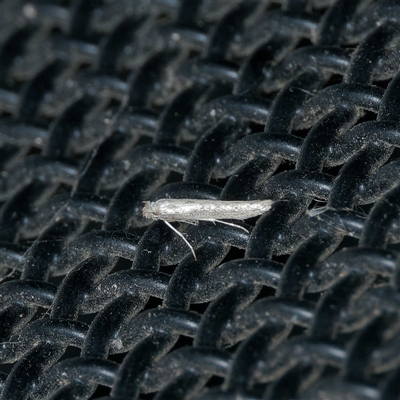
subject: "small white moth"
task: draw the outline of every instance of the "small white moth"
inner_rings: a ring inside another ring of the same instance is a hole
[[[209,200],[193,199],[160,199],[154,202],[145,201],[142,213],[145,218],[164,221],[170,228],[182,238],[189,247],[193,255],[195,260],[197,260],[193,247],[179,231],[170,224],[170,222],[178,221],[197,225],[199,221],[205,221],[216,222],[237,227],[247,232],[249,231],[242,226],[220,220],[223,219],[231,219],[242,220],[260,215],[269,210],[274,201],[272,200],[234,201]]]

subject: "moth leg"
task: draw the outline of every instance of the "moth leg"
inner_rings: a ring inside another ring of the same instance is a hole
[[[188,246],[190,249],[194,257],[195,261],[197,261],[197,258],[193,247],[184,236],[184,235],[175,228],[169,222],[165,220],[164,219],[165,224],[173,230],[177,235],[181,237]]]
[[[215,224],[215,222],[216,222],[227,225],[231,226],[236,227],[243,230],[248,233],[250,232],[245,228],[239,225],[220,220],[206,220],[212,222]]]
[[[199,225],[199,221],[197,220],[178,220],[178,222],[185,223],[192,225],[198,226]]]

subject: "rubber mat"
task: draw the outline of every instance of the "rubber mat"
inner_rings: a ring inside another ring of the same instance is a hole
[[[243,1],[181,0],[0,1],[0,364],[0,396],[1,400],[48,399],[172,399],[253,400],[316,399],[387,400],[400,399],[400,1],[372,0],[299,0]],[[143,202],[179,198],[178,214],[169,220],[175,231],[162,221],[143,217]],[[244,205],[263,200],[272,200],[271,209],[246,219],[224,219],[221,209],[231,200]],[[208,222],[202,213],[193,220],[180,207],[188,201],[209,200],[215,216],[234,225]]]

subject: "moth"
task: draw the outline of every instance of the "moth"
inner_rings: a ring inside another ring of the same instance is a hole
[[[244,227],[228,222],[222,220],[229,219],[242,220],[260,215],[270,210],[274,200],[231,201],[191,199],[160,199],[154,202],[145,201],[142,212],[143,217],[154,220],[161,220],[177,234],[181,237],[191,250],[195,260],[197,260],[195,252],[192,246],[187,240],[182,233],[172,226],[170,222],[182,222],[196,225],[201,221],[217,222],[223,224],[236,227],[248,232]]]

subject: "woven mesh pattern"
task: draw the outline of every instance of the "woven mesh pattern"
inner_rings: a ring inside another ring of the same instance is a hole
[[[394,399],[400,397],[400,148],[400,5],[398,1],[346,0],[217,1],[213,0],[57,1],[12,1],[1,1],[0,84],[1,120],[0,175],[0,398],[4,400],[43,399],[324,399]],[[142,202],[163,198],[238,200],[274,199],[271,211],[240,223],[249,230],[202,221],[198,226],[174,223],[196,250],[197,262],[181,238],[160,221],[151,222],[142,216]]]

